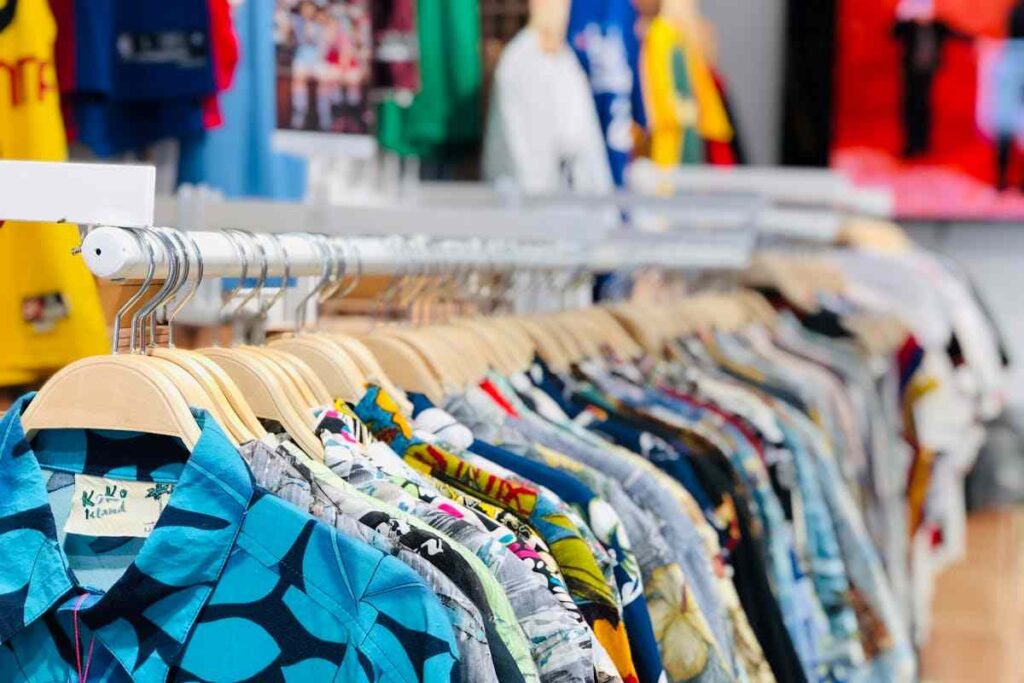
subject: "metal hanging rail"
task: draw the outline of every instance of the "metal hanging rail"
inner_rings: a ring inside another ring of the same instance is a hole
[[[367,274],[412,274],[462,268],[480,270],[608,270],[647,267],[676,270],[741,268],[749,261],[756,237],[754,217],[763,210],[762,201],[752,196],[716,196],[696,203],[687,197],[661,199],[620,193],[607,197],[534,198],[519,206],[493,205],[466,206],[466,201],[439,206],[324,206],[262,201],[228,201],[203,192],[184,193],[178,199],[155,198],[155,170],[149,166],[4,161],[0,163],[0,219],[76,223],[91,227],[83,241],[82,254],[92,273],[110,279],[144,278],[152,259],[158,278],[167,275],[167,259],[158,240],[148,240],[143,229],[159,224],[191,229],[188,242],[199,253],[208,277],[237,277],[246,261],[252,269],[266,259],[269,276],[315,276],[323,272],[325,258],[317,240],[295,232],[312,232],[326,234],[330,260],[344,259],[348,266]],[[653,231],[622,231],[622,213],[626,210],[641,217],[649,213]],[[215,229],[236,228],[233,238]],[[239,238],[239,231],[257,234]]]
[[[200,255],[208,277],[240,277],[243,263],[248,263],[250,273],[265,260],[269,277],[322,275],[327,258],[332,263],[342,260],[349,271],[372,275],[414,275],[469,270],[499,272],[569,270],[624,270],[647,267],[671,270],[739,269],[750,263],[756,237],[752,231],[706,231],[703,235],[685,239],[674,233],[649,234],[616,232],[597,242],[584,242],[498,238],[464,238],[432,239],[422,236],[317,238],[295,233],[275,234],[259,233],[231,238],[226,232],[198,231],[185,233]],[[167,275],[167,255],[140,231],[101,226],[90,231],[83,242],[82,254],[90,270],[99,277],[118,280],[144,278],[152,261],[157,279]]]

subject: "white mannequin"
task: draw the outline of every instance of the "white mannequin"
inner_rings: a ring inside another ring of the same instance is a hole
[[[484,150],[484,175],[489,180],[513,185],[528,194],[547,194],[568,191],[599,193],[610,191],[613,185],[604,139],[587,76],[567,41],[570,0],[531,0],[529,24],[505,47],[495,71]]]

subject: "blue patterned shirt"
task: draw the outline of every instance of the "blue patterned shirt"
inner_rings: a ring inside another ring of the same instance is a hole
[[[28,443],[19,417],[32,396],[21,398],[0,422],[0,653],[0,681],[130,681],[450,681],[458,676],[458,650],[445,610],[420,577],[397,560],[337,532],[257,487],[246,465],[212,418],[196,410],[201,436],[190,456],[176,439],[154,435],[86,430],[45,430]],[[108,482],[154,482],[169,494],[149,537],[96,536],[65,533],[62,521],[72,511],[69,491],[78,474],[99,477]]]

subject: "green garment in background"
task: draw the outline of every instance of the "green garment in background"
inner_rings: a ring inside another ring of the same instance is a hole
[[[696,101],[690,78],[685,55],[682,49],[677,48],[672,51],[672,74],[674,83],[679,96],[689,101]],[[695,126],[686,125],[684,129],[684,135],[680,162],[685,165],[690,164],[701,164],[705,162],[704,147],[704,142]]]
[[[378,112],[378,141],[383,148],[403,156],[419,156],[425,158],[442,158],[479,142],[482,135],[482,86],[483,76],[479,0],[417,0],[417,13],[420,59],[421,89],[409,107],[403,107],[391,100],[382,103]]]

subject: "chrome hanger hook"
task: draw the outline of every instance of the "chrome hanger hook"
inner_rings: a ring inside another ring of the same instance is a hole
[[[177,305],[181,292],[188,284],[188,280],[192,270],[190,254],[184,238],[180,230],[173,228],[165,228],[165,233],[177,243],[177,248],[180,255],[181,273],[177,286],[168,302],[164,304],[163,316],[167,326],[168,348],[173,348],[173,319],[171,313],[170,300],[173,299]],[[173,309],[176,313],[180,308],[180,304]]]
[[[259,317],[264,322],[268,317],[270,309],[284,296],[291,278],[291,269],[290,258],[286,248],[279,235],[272,233],[266,235],[274,244],[282,259],[284,268],[283,280],[277,290],[259,309]]]
[[[401,285],[407,277],[410,269],[408,259],[400,261],[399,270],[392,278],[386,287],[378,294],[373,319],[373,329],[378,325],[383,317],[385,307],[390,307],[393,300],[396,296]],[[400,235],[396,237],[397,245],[395,249],[395,253],[408,253],[410,246],[410,240],[408,236]]]
[[[156,338],[155,312],[164,302],[168,301],[170,297],[179,286],[181,267],[181,262],[175,250],[177,246],[176,242],[160,229],[156,228],[147,234],[155,238],[163,250],[167,263],[167,277],[163,285],[152,298],[141,308],[136,313],[132,320],[133,334],[137,324],[140,336],[141,351],[155,346]],[[150,329],[150,337],[147,345],[145,331],[148,322]]]
[[[182,288],[188,284],[188,274],[191,269],[191,260],[186,250],[186,246],[191,246],[191,254],[196,260],[196,276],[195,285],[190,289],[185,296],[180,296],[181,287],[177,293],[174,307],[167,313],[168,335],[168,348],[174,348],[173,329],[173,321],[198,291],[204,279],[204,261],[201,250],[192,234],[175,229],[170,232],[179,242],[186,253],[185,261],[186,267],[186,273],[182,281]]]
[[[347,261],[345,252],[341,249],[335,240],[324,235],[319,236],[329,253],[331,268],[331,274],[329,278],[329,284],[322,290],[318,296],[318,302],[322,304],[334,297],[343,283],[343,279],[347,271]]]
[[[333,267],[329,250],[324,242],[324,236],[311,233],[299,233],[298,236],[309,241],[310,245],[320,253],[322,266],[319,280],[310,291],[299,302],[296,309],[296,323],[295,332],[299,334],[305,326],[308,303],[322,291],[331,281]]]
[[[146,229],[124,228],[132,235],[142,249],[147,255],[147,273],[137,292],[133,295],[119,308],[114,317],[112,349],[113,354],[118,354],[120,343],[120,334],[122,327],[122,319],[145,295],[154,280],[156,269],[155,255],[151,243],[142,236]],[[134,327],[131,332],[129,348],[129,353],[134,353]]]
[[[236,306],[231,315],[232,326],[236,324],[240,318],[245,306],[255,298],[259,309],[261,301],[261,294],[269,273],[269,261],[266,251],[257,236],[252,231],[237,229],[228,229],[224,232],[234,234],[251,244],[260,261],[260,269],[256,284],[251,289]]]
[[[225,298],[222,292],[222,304],[218,311],[218,319],[221,323],[225,323],[229,321],[230,317],[226,315],[227,309],[236,296],[241,290],[248,276],[249,261],[248,254],[243,245],[240,241],[240,237],[231,229],[225,229],[221,232],[228,239],[235,251],[241,265],[241,271],[236,285],[229,292]]]
[[[339,242],[339,247],[342,251],[344,260],[346,267],[342,277],[347,274],[349,249],[354,257],[356,271],[354,276],[350,283],[341,290],[333,292],[331,296],[341,299],[345,298],[357,287],[361,280],[363,275],[363,263],[362,256],[357,244],[349,240],[341,239]]]
[[[166,280],[164,285],[152,299],[146,301],[132,316],[130,320],[130,348],[132,353],[144,353],[146,345],[144,322],[145,318],[142,314],[145,310],[148,316],[149,303],[157,299],[166,287]],[[155,228],[150,228],[143,233],[143,238],[149,245],[150,252],[155,263],[159,264],[159,256],[156,250],[161,248],[167,261],[168,278],[177,277],[173,272],[172,258],[159,238]]]

